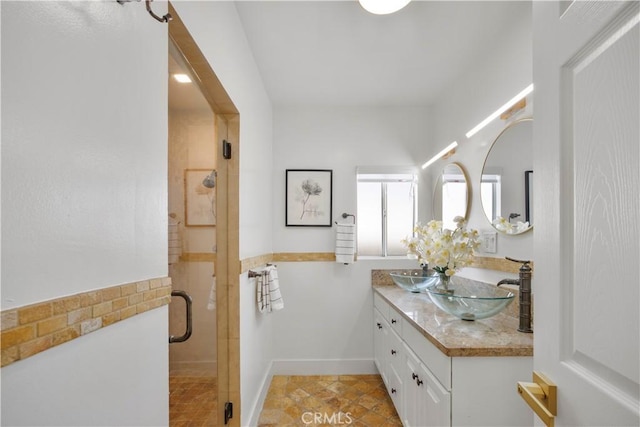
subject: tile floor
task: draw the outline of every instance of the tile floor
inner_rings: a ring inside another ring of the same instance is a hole
[[[170,395],[169,403],[170,427],[193,427],[216,426],[217,422],[216,416],[217,408],[216,396],[217,382],[215,377],[205,372],[194,370],[192,371],[186,370],[180,371],[170,371],[169,387]]]
[[[391,400],[379,375],[349,375],[347,376],[274,376],[271,383],[259,420],[259,427],[316,426],[346,425],[360,427],[402,426]]]

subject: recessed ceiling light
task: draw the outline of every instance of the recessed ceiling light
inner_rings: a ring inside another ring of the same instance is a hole
[[[411,0],[359,0],[360,5],[367,11],[373,14],[383,15],[393,13],[405,7]]]
[[[179,82],[182,83],[191,83],[191,80],[188,75],[184,74],[173,74],[174,79]]]
[[[533,84],[530,84],[529,86],[515,96],[510,100],[489,116],[477,125],[472,129],[466,133],[466,137],[469,138],[475,134],[483,128],[489,123],[496,118],[501,114],[508,109],[514,104],[519,101],[533,91]]]

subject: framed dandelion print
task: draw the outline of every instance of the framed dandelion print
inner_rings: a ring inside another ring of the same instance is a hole
[[[286,195],[285,218],[286,226],[306,226],[331,227],[332,209],[332,170],[296,169],[286,169]]]

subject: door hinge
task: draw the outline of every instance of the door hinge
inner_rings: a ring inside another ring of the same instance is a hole
[[[224,407],[224,424],[226,425],[233,416],[233,403],[231,402],[225,402]]]
[[[224,160],[225,159],[231,159],[231,143],[226,140],[223,140],[223,148],[222,152]]]

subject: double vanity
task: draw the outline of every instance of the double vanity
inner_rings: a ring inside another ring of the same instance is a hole
[[[374,360],[404,426],[529,426],[533,425],[533,413],[517,394],[516,383],[524,378],[529,378],[533,369],[533,335],[518,332],[517,304],[490,318],[473,321],[465,321],[446,313],[435,306],[426,293],[411,293],[393,284],[388,270],[372,270],[372,283],[374,294]]]

